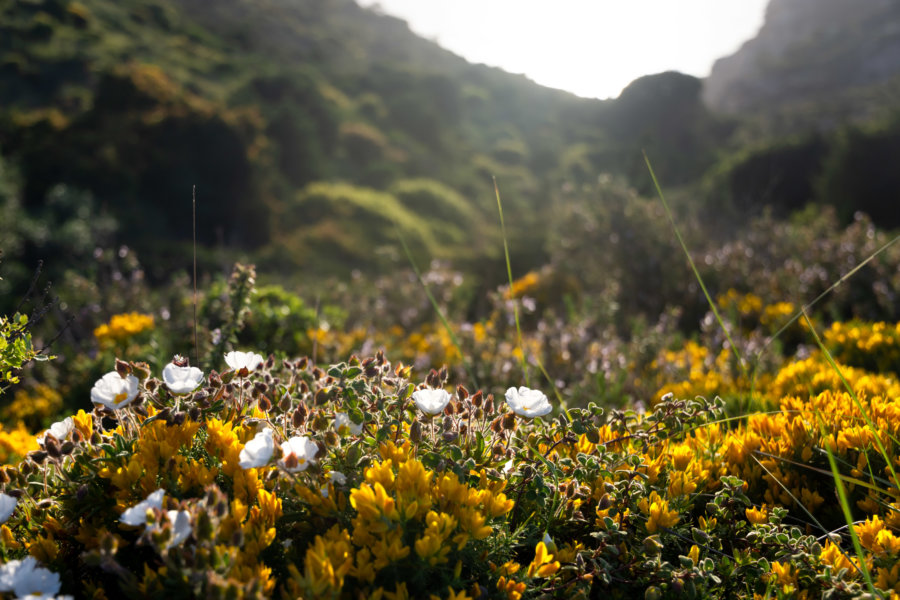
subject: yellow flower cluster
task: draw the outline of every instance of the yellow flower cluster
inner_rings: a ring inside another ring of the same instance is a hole
[[[436,566],[452,562],[470,541],[484,539],[492,534],[491,520],[506,514],[512,509],[514,503],[503,494],[505,481],[491,481],[484,472],[472,472],[473,484],[464,482],[451,472],[437,474],[412,457],[409,441],[399,445],[387,442],[380,447],[381,460],[366,469],[364,482],[349,492],[349,502],[355,513],[348,529],[335,525],[324,535],[316,536],[315,541],[306,551],[302,573],[293,566],[289,591],[292,596],[330,597],[340,595],[346,577],[352,577],[358,585],[370,585],[369,593],[379,596],[390,593],[376,584],[380,573],[395,567],[413,554],[427,565]],[[304,490],[297,489],[321,513],[336,510],[341,500],[331,501],[333,489],[319,502],[306,486]]]
[[[719,308],[726,311],[733,310],[742,316],[759,315],[763,310],[763,299],[757,295],[752,293],[742,294],[732,287],[724,294],[717,297],[716,302]]]
[[[835,359],[845,364],[863,367],[874,372],[900,372],[900,323],[892,324],[881,322],[869,323],[855,322],[845,323],[835,322],[824,334],[824,341]]]
[[[13,401],[0,411],[0,420],[7,423],[22,421],[37,425],[49,418],[58,414],[62,407],[63,400],[61,394],[51,387],[45,384],[36,384],[32,390],[20,389],[16,391]]]
[[[540,277],[537,272],[532,271],[518,279],[514,280],[511,286],[504,292],[504,297],[508,299],[519,298],[533,292],[538,286],[540,282]]]
[[[39,448],[34,435],[25,427],[25,425],[20,421],[14,429],[9,429],[5,428],[0,423],[0,465],[13,463],[22,458],[28,453]]]
[[[706,348],[693,341],[688,341],[681,350],[665,351],[661,357],[651,363],[650,369],[655,375],[659,386],[653,401],[658,401],[663,395],[671,393],[678,398],[693,398],[698,396],[708,398],[724,394],[730,390],[739,389],[741,383],[732,376],[729,362],[732,354],[727,350],[722,350],[715,356]]]
[[[126,340],[142,332],[153,329],[154,325],[154,320],[153,316],[134,312],[113,315],[108,324],[103,324],[94,329],[94,335],[100,345],[104,347],[108,347]]]

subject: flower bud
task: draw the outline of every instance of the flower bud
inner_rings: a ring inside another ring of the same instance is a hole
[[[460,401],[465,401],[469,396],[469,392],[462,384],[458,384],[456,392],[458,397]]]
[[[195,422],[199,422],[202,417],[202,412],[200,408],[195,406],[191,408],[188,412],[191,421]]]
[[[315,395],[315,406],[321,406],[327,403],[330,396],[328,388],[322,388],[317,391]]]
[[[218,372],[214,370],[211,370],[208,377],[208,382],[210,386],[215,387],[220,387],[223,383],[221,378]]]
[[[145,362],[132,362],[131,366],[133,370],[133,374],[140,380],[146,379],[150,377],[151,370],[149,365]]]
[[[308,410],[305,404],[301,401],[292,416],[292,423],[295,428],[299,428],[303,426],[307,419],[308,414]]]
[[[75,443],[71,441],[66,441],[61,445],[60,450],[61,454],[66,455],[70,455],[74,451],[75,447]]]
[[[652,535],[644,539],[643,544],[644,551],[652,555],[656,555],[660,553],[664,546],[660,541],[658,535]]]
[[[501,422],[501,417],[497,417],[491,421],[490,425],[490,429],[495,433],[499,433],[503,430]]]
[[[48,452],[39,450],[40,451],[35,451],[28,455],[31,460],[38,464],[43,464],[48,456]]]
[[[368,358],[363,361],[362,365],[364,373],[367,378],[372,378],[376,377],[379,372],[379,366],[374,358]]]
[[[471,403],[476,407],[480,408],[484,402],[483,393],[480,389],[471,397]]]
[[[267,413],[271,410],[273,406],[271,402],[267,396],[261,396],[258,400],[258,405],[260,410]]]
[[[325,432],[324,438],[325,444],[332,447],[339,445],[340,441],[339,437],[335,431],[330,429]]]
[[[130,364],[117,358],[115,360],[115,369],[118,374],[124,379],[125,379],[127,375],[132,375],[132,368]]]
[[[59,441],[53,436],[48,433],[44,438],[44,447],[50,457],[55,458],[61,457]]]
[[[292,405],[291,397],[289,393],[285,392],[282,396],[279,402],[278,407],[283,414],[289,411]]]
[[[515,414],[511,412],[502,415],[501,418],[502,429],[505,430],[514,431],[516,428],[516,423]]]
[[[420,421],[416,420],[411,424],[409,437],[411,442],[418,444],[422,439],[422,426]]]

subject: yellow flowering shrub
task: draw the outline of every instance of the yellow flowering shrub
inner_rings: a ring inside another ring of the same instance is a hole
[[[178,397],[141,365],[122,362],[117,368],[140,379],[137,396],[118,410],[82,410],[37,441],[23,429],[0,431],[0,450],[17,430],[22,438],[5,452],[18,461],[0,469],[0,506],[13,505],[9,519],[0,525],[0,549],[7,561],[30,556],[61,577],[61,593],[84,597],[376,598],[486,598],[699,597],[722,598],[859,596],[873,589],[887,597],[900,586],[900,460],[900,385],[893,374],[838,365],[851,391],[820,352],[786,362],[754,388],[772,409],[728,419],[718,395],[740,393],[746,382],[731,371],[729,359],[692,341],[658,359],[657,367],[674,375],[667,396],[641,412],[553,406],[553,413],[531,419],[522,407],[487,392],[449,386],[447,370],[430,372],[423,383],[412,379],[410,367],[388,363],[383,354],[318,368],[308,360],[265,361],[253,369],[209,372],[200,388]],[[829,453],[841,477],[855,522],[849,526],[837,501]],[[418,390],[448,390],[443,406],[423,413]],[[747,310],[766,311],[744,298]]]
[[[152,330],[154,326],[154,318],[150,315],[134,312],[113,315],[108,323],[99,325],[94,331],[94,336],[101,347],[109,347],[123,342],[145,331]]]
[[[0,409],[0,420],[7,423],[20,421],[31,424],[34,429],[42,422],[58,414],[62,408],[63,400],[62,395],[50,386],[43,384],[37,384],[31,389],[16,389],[12,402]]]

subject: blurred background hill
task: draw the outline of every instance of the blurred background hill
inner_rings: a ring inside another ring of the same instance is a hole
[[[565,257],[566,219],[581,206],[592,207],[614,186],[613,197],[652,194],[641,151],[645,150],[685,220],[698,223],[695,239],[728,238],[753,215],[785,217],[807,206],[830,207],[845,226],[862,210],[884,229],[900,225],[900,177],[892,162],[900,147],[900,120],[896,111],[900,78],[900,9],[888,0],[772,0],[759,36],[717,63],[707,80],[669,71],[637,79],[614,100],[594,100],[539,86],[524,77],[468,62],[411,32],[403,21],[344,0],[132,0],[0,0],[0,187],[5,294],[29,281],[30,266],[40,259],[61,270],[84,262],[98,246],[126,244],[139,252],[149,280],[161,281],[189,263],[191,189],[196,184],[201,267],[215,271],[240,256],[287,282],[360,272],[374,274],[408,264],[397,242],[401,235],[419,261],[446,259],[488,288],[503,280],[502,247],[491,178],[496,177],[503,197],[513,261],[521,273]]]

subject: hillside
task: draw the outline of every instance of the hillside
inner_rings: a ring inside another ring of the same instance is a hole
[[[890,99],[883,97],[892,90],[895,98],[900,74],[900,5],[890,0],[772,0],[767,9],[764,24],[756,37],[746,43],[733,55],[718,59],[705,83],[704,100],[713,110],[734,114],[747,111],[768,113],[815,104],[820,113],[827,107],[829,119],[821,119],[819,124],[832,126],[849,117],[870,117]]]
[[[618,101],[585,100],[488,67],[473,65],[410,32],[405,22],[360,8],[351,0],[224,0],[212,4],[195,0],[140,0],[124,4],[107,0],[0,0],[0,150],[20,172],[24,207],[35,212],[46,206],[47,195],[58,183],[90,193],[97,208],[119,219],[121,238],[166,263],[191,236],[186,213],[193,185],[197,186],[201,243],[256,252],[256,259],[284,271],[331,273],[356,267],[373,268],[399,253],[394,223],[421,259],[448,258],[476,264],[499,248],[491,179],[496,176],[507,206],[512,250],[524,266],[540,264],[544,250],[531,233],[544,222],[560,185],[592,183],[600,172],[619,173],[647,188],[641,148],[657,149],[658,172],[674,185],[694,179],[711,163],[715,132],[699,102],[699,82],[673,73],[637,83]],[[669,119],[669,107],[688,118]]]

